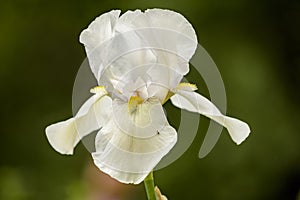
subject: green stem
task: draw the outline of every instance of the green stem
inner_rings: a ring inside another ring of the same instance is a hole
[[[156,197],[154,189],[154,183],[153,172],[150,172],[148,176],[145,178],[144,183],[147,195],[148,200],[156,200]]]

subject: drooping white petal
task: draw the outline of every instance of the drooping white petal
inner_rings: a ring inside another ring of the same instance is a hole
[[[164,127],[167,122],[167,120],[162,107],[161,102],[157,99],[149,99],[142,103],[138,103],[129,101],[128,103],[117,99],[113,100],[113,118],[116,126],[124,132],[132,136],[140,138],[148,138],[154,135]]]
[[[75,122],[74,124],[75,119],[73,118],[68,119],[68,120],[56,123],[51,125],[46,128],[46,135],[49,142],[54,149],[58,152],[62,154],[72,155],[73,154],[73,150],[76,145],[79,141],[80,140],[79,136],[76,131]]]
[[[174,128],[166,124],[161,130],[151,137],[147,138],[143,138],[135,137],[130,134],[124,132],[111,120],[107,125],[100,130],[96,137],[96,151],[92,155],[95,163],[98,168],[112,177],[123,183],[129,183],[138,184],[143,181],[150,172],[158,163],[171,149],[175,144],[177,140],[177,134]]]
[[[233,141],[238,144],[242,143],[246,139],[250,133],[250,129],[248,125],[244,122],[240,120],[223,115],[214,104],[204,97],[196,92],[184,90],[177,90],[175,95],[171,96],[171,100],[174,105],[180,108],[185,109],[192,112],[196,112],[206,116],[212,119],[225,127],[228,131]]]
[[[91,132],[98,129],[104,125],[107,121],[110,115],[112,102],[111,98],[102,94],[95,94],[86,101],[82,106],[74,117],[69,119],[65,121],[59,122],[51,125],[46,128],[46,135],[51,146],[57,151],[62,154],[66,154],[70,155],[73,154],[73,150],[74,148],[80,140],[82,138]]]

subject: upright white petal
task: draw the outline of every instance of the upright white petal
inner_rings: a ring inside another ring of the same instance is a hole
[[[163,64],[175,70],[181,75],[185,75],[189,70],[188,62],[194,53],[197,47],[197,38],[194,30],[190,23],[180,14],[173,11],[160,9],[150,9],[143,12],[139,10],[132,11],[128,11],[119,17],[121,11],[113,11],[103,14],[90,24],[88,28],[81,33],[80,40],[86,47],[87,54],[92,71],[99,83],[103,84],[112,91],[115,82],[121,83],[120,76],[132,71],[135,67],[152,63],[156,63]]]
[[[200,114],[204,115],[212,119],[225,127],[228,131],[233,141],[238,144],[242,143],[248,136],[250,132],[249,126],[244,122],[237,119],[226,116],[223,115],[214,104],[204,97],[196,92],[184,90],[177,90],[175,95],[171,96],[171,100],[174,105],[180,108],[185,109],[192,112],[196,112]]]
[[[159,63],[162,63],[176,69],[179,73],[183,75],[187,74],[189,70],[189,66],[187,64],[195,52],[197,45],[197,37],[195,31],[192,26],[185,17],[178,13],[170,10],[162,9],[149,9],[145,11],[144,15],[140,15],[133,21],[135,29],[140,29],[136,32],[140,35],[141,39],[147,41],[148,45],[154,48],[152,50],[157,57]]]
[[[146,17],[148,18],[148,22],[151,26],[152,27],[156,27],[173,30],[182,34],[192,39],[193,41],[197,41],[197,37],[195,31],[192,26],[189,22],[184,16],[177,12],[165,9],[161,9],[155,8],[157,9],[147,9],[145,12]],[[181,42],[179,41],[175,41],[179,43]],[[190,58],[193,55],[189,55]],[[179,45],[183,45],[185,44],[181,44]]]
[[[121,12],[120,10],[113,10],[103,14],[95,19],[88,27],[88,28],[82,31],[79,39],[82,44],[84,44],[85,48],[88,58],[91,69],[96,78],[97,78],[99,74],[103,64],[103,62],[109,53],[109,50],[104,48],[98,48],[109,41],[115,36],[115,25],[118,19]]]
[[[110,115],[112,102],[111,98],[102,94],[95,94],[86,101],[82,106],[74,117],[69,119],[65,121],[59,122],[51,125],[46,128],[46,135],[49,142],[55,150],[62,154],[72,155],[74,148],[80,140],[82,138],[91,132],[98,129],[104,125],[107,121]]]
[[[144,14],[141,10],[138,9],[134,11],[127,11],[123,14],[120,17],[117,24],[116,25],[116,32],[120,33],[129,32],[127,31],[132,31],[132,29],[135,29],[134,25],[134,21],[139,17]]]
[[[163,102],[168,93],[170,89],[176,87],[179,83],[183,77],[183,76],[173,69],[168,66],[160,64],[155,64],[157,65],[153,65],[148,69],[147,74],[149,78],[149,83],[147,88],[148,90],[148,96],[150,97],[154,97],[154,96],[158,98]]]
[[[114,28],[121,12],[120,10],[113,10],[111,11],[103,14],[98,17],[89,25],[87,29],[83,30],[81,34],[79,39],[81,43],[85,45],[86,49],[86,50],[90,51],[92,50],[102,43],[112,38],[115,34],[115,30]]]
[[[118,68],[114,67],[110,67],[107,71],[111,71],[111,75],[105,74],[104,75],[101,80],[107,83],[109,81],[113,82],[114,94],[120,92],[128,99],[136,92],[143,96],[144,99],[155,97],[159,98],[162,102],[165,98],[171,88],[173,88],[178,85],[183,76],[174,70],[167,66],[156,63],[157,64],[151,64],[139,66],[135,68],[130,67],[126,68],[126,65],[119,65],[124,67],[122,71],[120,70],[119,75],[112,75],[113,70],[114,72]]]
[[[148,75],[147,77],[147,72],[152,65],[156,63],[156,58],[151,50],[145,49],[139,49],[139,50],[127,53],[127,54],[120,56],[112,63],[104,68],[101,75],[98,80],[98,81],[107,86],[109,92],[111,92],[115,89],[123,93],[127,93],[128,89],[124,86],[130,82],[133,82],[140,79],[146,84],[149,79]],[[128,38],[124,39],[125,40],[120,40],[120,45],[126,48],[129,44],[137,44],[139,41],[139,39],[128,40]],[[117,50],[118,51],[121,49]]]
[[[147,138],[143,138],[135,137],[130,134],[123,132],[115,123],[113,119],[107,125],[98,132],[96,139],[96,152],[92,154],[95,163],[98,168],[112,177],[123,183],[129,183],[138,184],[143,181],[150,172],[171,149],[175,144],[177,140],[177,134],[174,128],[166,124],[161,130],[151,137]]]

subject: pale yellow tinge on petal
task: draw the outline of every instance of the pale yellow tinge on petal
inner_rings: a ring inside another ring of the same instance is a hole
[[[100,94],[104,95],[108,94],[104,86],[97,86],[95,87],[90,89],[90,93],[96,94]]]
[[[129,113],[130,113],[134,112],[137,108],[138,105],[143,103],[143,99],[141,97],[137,96],[131,96],[128,103],[128,109]]]
[[[179,84],[171,91],[169,91],[165,98],[162,102],[162,105],[168,101],[176,92],[176,91],[180,90],[189,91],[194,91],[198,89],[196,85],[197,84],[193,84],[184,82]]]
[[[166,96],[162,103],[162,105],[166,103],[175,93],[174,93],[170,91],[169,91]]]
[[[175,89],[175,91],[179,90],[192,91],[196,91],[198,89],[196,85],[197,84],[193,84],[184,82],[179,84],[178,85]]]

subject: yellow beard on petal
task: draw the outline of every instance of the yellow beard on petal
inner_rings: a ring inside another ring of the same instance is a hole
[[[90,93],[97,94],[107,94],[107,92],[104,86],[95,86],[95,87],[90,89]]]
[[[178,85],[175,89],[176,90],[183,90],[190,91],[194,91],[198,89],[196,85],[195,84],[187,83],[184,82],[179,84]]]
[[[138,105],[143,103],[143,99],[141,97],[137,96],[131,96],[128,103],[128,109],[129,113],[131,113],[135,111],[136,111]]]

